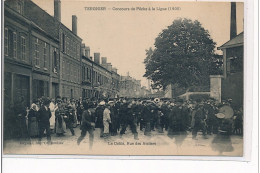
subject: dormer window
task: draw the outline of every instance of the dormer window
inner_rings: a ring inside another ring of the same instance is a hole
[[[20,1],[19,3],[18,1],[17,8],[18,13],[22,14],[22,16],[24,12],[23,7],[23,2]]]

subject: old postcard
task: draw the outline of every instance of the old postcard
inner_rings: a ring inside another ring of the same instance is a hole
[[[5,155],[37,155],[41,154],[56,155],[98,155],[113,156],[117,155],[146,156],[244,156],[244,95],[244,51],[244,29],[247,25],[244,21],[244,2],[209,2],[134,1],[37,0],[4,0],[3,62],[3,81],[3,151]]]

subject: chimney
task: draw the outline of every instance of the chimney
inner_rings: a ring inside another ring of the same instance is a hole
[[[102,64],[106,64],[107,62],[107,57],[101,57],[101,62]]]
[[[94,62],[98,64],[100,64],[100,53],[94,53]]]
[[[231,2],[231,16],[230,31],[230,39],[234,38],[237,34],[236,18],[236,2]]]
[[[82,55],[86,57],[85,51],[86,53],[85,49],[86,49],[84,42],[81,46],[82,47],[81,52],[82,50]]]
[[[54,0],[54,18],[57,19],[60,23],[61,21],[61,4],[60,0]]]
[[[112,70],[113,72],[117,73],[117,69],[116,68],[112,68]]]
[[[107,68],[111,73],[112,69],[112,64],[110,63],[109,62]]]
[[[88,58],[90,58],[90,47],[86,47],[85,50],[85,56]]]
[[[76,36],[77,34],[77,16],[76,15],[72,15],[72,31]]]

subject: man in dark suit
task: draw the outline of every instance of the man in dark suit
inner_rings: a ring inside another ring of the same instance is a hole
[[[49,110],[50,101],[49,99],[45,99],[43,102],[43,104],[39,111],[39,119],[38,117],[39,125],[39,142],[41,142],[41,140],[45,130],[46,130],[47,140],[49,145],[51,143],[50,128],[50,122],[49,120],[51,116],[50,108]]]

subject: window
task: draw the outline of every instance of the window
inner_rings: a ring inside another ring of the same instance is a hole
[[[63,50],[63,34],[61,30],[60,31],[60,36],[59,34],[60,42],[60,46],[62,52]]]
[[[69,53],[70,49],[69,51],[69,45],[70,41],[68,36],[67,38],[67,52],[65,52],[69,55],[70,55],[70,51]]]
[[[80,70],[78,68],[78,83],[80,83]]]
[[[90,68],[90,82],[92,79],[92,70]]]
[[[18,2],[18,4],[17,9],[18,13],[23,14],[23,6],[22,2]]]
[[[70,77],[71,71],[71,66],[69,62],[68,63],[68,67],[67,76],[67,80],[70,80],[72,78]]]
[[[17,35],[15,31],[13,34],[13,57],[16,58],[17,58]]]
[[[62,76],[64,80],[65,77],[65,61],[63,59],[62,68]]]
[[[54,73],[57,73],[58,71],[58,61],[56,49],[55,47],[53,54],[53,63]]]
[[[39,58],[39,42],[38,38],[36,38],[35,43],[35,65],[38,66],[40,65]]]
[[[76,70],[75,65],[71,66],[74,68],[72,70],[73,74],[72,72],[73,76],[71,77],[73,77],[72,81],[75,82],[76,82],[77,76],[76,78],[77,74]]]
[[[74,40],[73,45],[73,55],[75,59],[76,57],[76,42]]]
[[[93,71],[93,80],[95,83],[95,71]]]
[[[66,49],[65,35],[63,32],[62,37],[62,49],[64,53]]]
[[[24,36],[21,36],[21,60],[25,61],[26,53],[26,40]]]
[[[89,68],[87,68],[87,79],[89,79]]]
[[[85,66],[82,66],[82,79],[84,82],[85,78]]]
[[[4,37],[4,53],[7,57],[9,55],[9,51],[8,46],[9,46],[8,33],[8,28],[5,28]]]
[[[79,56],[80,52],[79,54],[80,48],[79,50],[79,45],[77,43],[76,48],[76,59],[79,59]]]
[[[46,68],[47,64],[47,45],[48,44],[44,43],[43,54],[44,66],[42,66]]]

